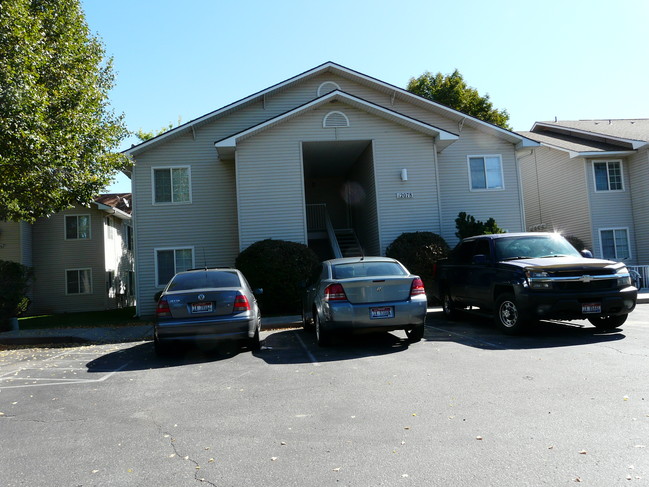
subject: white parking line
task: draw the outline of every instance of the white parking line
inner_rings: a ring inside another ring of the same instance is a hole
[[[297,332],[294,332],[294,334],[298,340],[301,346],[311,362],[314,366],[319,366],[320,364],[315,357],[310,351],[305,344]]]

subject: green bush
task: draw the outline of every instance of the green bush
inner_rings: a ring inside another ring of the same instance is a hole
[[[494,218],[490,218],[485,222],[476,219],[471,215],[469,215],[465,212],[460,212],[455,221],[457,230],[456,235],[460,240],[478,235],[506,233],[502,229],[498,227]]]
[[[313,268],[319,261],[315,253],[305,245],[294,242],[279,240],[266,239],[253,244],[240,253],[235,262],[236,267],[243,273],[253,289],[262,288],[264,293],[257,297],[262,313],[300,313],[303,290],[301,283],[307,279]]]
[[[403,233],[392,242],[386,249],[386,256],[396,259],[402,263],[412,273],[418,275],[422,278],[426,289],[431,289],[433,274],[433,269],[435,262],[447,256],[450,249],[445,240],[440,236],[431,232],[414,232],[410,233]]]
[[[583,240],[582,240],[578,237],[570,235],[564,235],[564,238],[571,244],[579,251],[586,249],[586,246]]]
[[[18,316],[26,311],[30,303],[29,299],[26,295],[29,289],[33,275],[32,269],[15,262],[0,260],[0,330],[8,328],[9,319]]]

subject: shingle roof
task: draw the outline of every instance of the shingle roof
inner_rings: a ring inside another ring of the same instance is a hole
[[[103,194],[96,197],[94,201],[97,203],[114,208],[130,215],[132,211],[132,193],[113,193],[111,194]]]
[[[537,122],[546,126],[573,129],[591,133],[595,135],[602,135],[627,139],[649,142],[649,119],[615,119],[605,120],[590,120],[568,121],[544,122]]]
[[[623,150],[620,146],[568,135],[544,130],[536,132],[517,132],[521,135],[543,144],[553,146],[573,152],[613,152]]]

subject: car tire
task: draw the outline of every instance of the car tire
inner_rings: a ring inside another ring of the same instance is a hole
[[[323,327],[318,315],[315,311],[313,317],[315,331],[316,335],[316,339],[318,346],[323,347],[330,345],[331,341],[330,332]]]
[[[447,320],[454,320],[458,318],[458,310],[455,305],[450,295],[447,291],[444,291],[442,298],[442,308],[444,316]]]
[[[424,323],[416,325],[411,328],[405,330],[406,335],[410,343],[414,343],[418,342],[423,338],[425,329]]]
[[[169,354],[169,348],[168,344],[163,344],[159,339],[157,335],[158,334],[154,332],[154,341],[153,339],[155,355],[160,356],[165,356]]]
[[[303,309],[302,316],[302,325],[304,330],[310,330],[314,328],[314,325],[313,320],[308,318],[305,311]]]
[[[622,315],[608,316],[596,317],[592,317],[587,320],[592,324],[599,330],[604,331],[616,329],[621,327],[625,322],[628,316],[627,314]]]
[[[255,328],[255,333],[253,337],[248,339],[248,348],[252,351],[258,351],[261,349],[261,345],[259,327]]]
[[[528,326],[530,321],[523,317],[513,294],[506,293],[499,296],[496,301],[496,304],[494,320],[497,327],[506,334],[518,334],[524,331]]]

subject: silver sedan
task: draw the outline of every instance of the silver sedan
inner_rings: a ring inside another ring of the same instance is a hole
[[[212,269],[208,268],[177,273],[170,281],[157,299],[156,318],[154,326],[154,344],[156,353],[161,354],[170,351],[171,344],[178,342],[194,342],[239,341],[244,342],[251,350],[258,350],[260,346],[261,315],[253,292],[242,273],[235,269]]]
[[[305,328],[315,328],[318,345],[323,346],[330,344],[332,333],[340,331],[362,332],[404,330],[411,342],[417,342],[423,337],[427,306],[427,300],[422,280],[417,276],[412,274],[397,260],[385,257],[357,257],[326,260],[315,269],[307,284],[303,304],[303,323]]]

